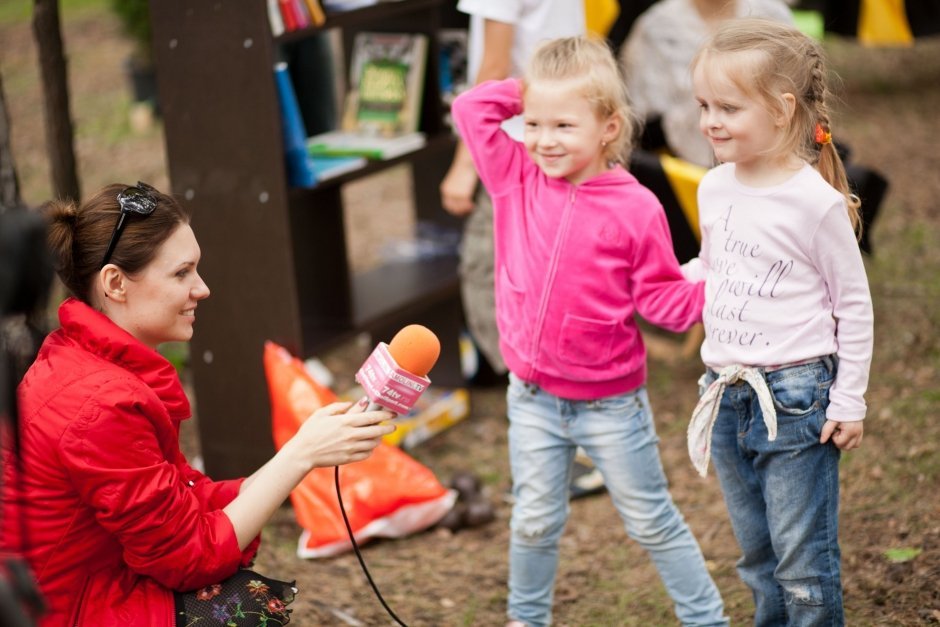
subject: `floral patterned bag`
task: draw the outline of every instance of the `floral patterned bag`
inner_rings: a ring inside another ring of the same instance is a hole
[[[205,587],[199,590],[185,593],[175,593],[176,615],[176,627],[206,627],[218,625],[229,627],[275,627],[289,624],[291,610],[286,607],[294,600],[297,590],[293,582],[286,582],[270,579],[250,570],[241,570],[221,583]]]

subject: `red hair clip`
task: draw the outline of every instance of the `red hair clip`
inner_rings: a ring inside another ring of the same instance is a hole
[[[832,140],[831,132],[824,127],[821,123],[817,123],[815,129],[814,138],[816,143],[820,145],[830,144]]]

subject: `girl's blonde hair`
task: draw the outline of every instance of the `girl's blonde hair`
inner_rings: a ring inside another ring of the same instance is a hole
[[[531,58],[523,79],[523,93],[527,86],[537,82],[550,81],[579,80],[582,84],[582,94],[591,104],[600,119],[616,116],[621,120],[620,129],[616,137],[604,146],[604,156],[608,161],[626,163],[633,143],[635,127],[634,117],[628,105],[627,91],[617,63],[608,45],[602,40],[583,37],[562,38],[546,41],[538,47]]]
[[[831,141],[828,80],[823,50],[819,44],[793,27],[764,19],[744,18],[729,21],[722,25],[700,49],[692,63],[692,70],[706,63],[737,86],[742,92],[756,96],[764,102],[772,114],[785,116],[789,109],[783,94],[792,94],[795,100],[795,109],[778,148],[781,153],[791,153],[814,165],[826,181],[845,195],[850,219],[858,234],[861,229],[859,213],[860,200],[849,188],[843,163]]]

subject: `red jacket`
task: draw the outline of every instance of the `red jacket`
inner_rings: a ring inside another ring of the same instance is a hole
[[[59,308],[61,328],[49,335],[19,388],[22,476],[18,478],[10,461],[9,438],[4,438],[4,466],[0,550],[25,555],[49,607],[40,624],[44,627],[67,625],[173,627],[174,621],[173,590],[188,591],[221,581],[249,561],[257,547],[257,541],[243,553],[239,550],[233,526],[221,509],[237,495],[242,480],[214,482],[190,467],[178,447],[180,422],[190,416],[190,406],[173,366],[94,309],[71,298]],[[28,531],[25,547],[20,528],[23,521]]]

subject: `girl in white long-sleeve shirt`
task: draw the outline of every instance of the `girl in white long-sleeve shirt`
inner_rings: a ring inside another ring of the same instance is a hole
[[[706,278],[703,394],[689,426],[689,452],[702,475],[711,457],[719,478],[742,555],[737,570],[755,596],[755,625],[838,625],[844,623],[838,540],[838,463],[840,451],[855,448],[861,443],[873,336],[872,304],[856,235],[859,199],[850,194],[841,162],[830,140],[825,66],[819,45],[791,27],[764,20],[735,20],[722,27],[700,50],[692,66],[694,94],[701,107],[700,126],[721,165],[707,173],[698,188],[702,246],[700,257],[684,270]]]

